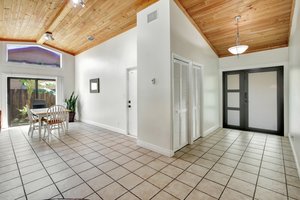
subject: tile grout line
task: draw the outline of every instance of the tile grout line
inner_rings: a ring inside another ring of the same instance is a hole
[[[165,191],[164,189],[168,186],[175,180],[180,182],[182,183],[182,182],[176,179],[184,172],[186,171],[184,170],[174,178],[172,177],[173,180],[161,189],[162,191],[166,192],[171,195],[173,196],[175,195],[168,193],[170,192]],[[198,158],[200,159],[205,154],[215,146],[231,132],[229,129],[228,133],[227,133],[212,146],[206,151],[205,152],[205,153],[201,155],[202,156]],[[205,175],[211,170],[205,167],[204,168],[208,169],[207,173],[204,175],[196,185],[195,187],[191,187],[192,186],[185,184],[187,183],[183,183],[184,184],[190,187],[193,188],[187,195],[185,198],[187,198],[197,185],[202,181],[205,176]],[[215,135],[217,133],[223,130],[218,130],[218,131],[214,133],[211,137]],[[190,166],[195,163],[198,159],[196,161],[192,162]],[[184,155],[184,154],[180,156],[176,159],[178,159]],[[163,169],[167,167],[167,166],[163,168]],[[209,139],[208,137],[206,140]],[[152,197],[153,198],[156,196]],[[171,163],[170,164],[171,166]]]
[[[147,165],[151,162],[152,162],[151,160],[150,162],[145,164],[141,162],[142,166],[134,170],[135,171],[136,171],[141,168],[145,166],[147,166],[153,169],[157,172],[148,178],[148,179],[156,174],[169,165],[171,165],[171,163],[165,163],[168,165],[162,168],[163,169],[157,170],[155,169],[150,166]],[[133,172],[134,171],[130,171],[130,173],[133,173],[143,179],[143,181],[147,181],[150,184],[156,187],[157,187],[157,186],[148,181],[142,177],[141,177]],[[140,162],[136,160],[136,159],[145,155],[146,155],[148,154],[144,154],[140,156],[132,159],[133,160],[134,160],[140,163]],[[157,193],[152,197],[152,198],[156,196],[158,193],[163,190],[159,188],[159,192]],[[168,174],[167,176],[175,180],[177,178],[170,177]],[[95,141],[95,140],[87,136],[85,136],[94,141]],[[140,183],[133,188],[131,190],[135,188],[136,187],[142,183]],[[208,139],[213,136],[212,134],[209,138],[205,138]],[[128,191],[133,194],[129,189]],[[114,161],[109,158],[108,158],[109,160]],[[159,158],[154,158],[154,160],[157,159]],[[186,185],[186,184],[180,181],[182,183]],[[126,175],[122,177],[128,176]],[[130,162],[129,160],[127,163]],[[75,138],[73,137],[72,137],[73,139]],[[126,194],[121,195],[123,196],[124,195]],[[121,196],[119,197],[118,198],[122,197]],[[122,178],[118,179],[119,180]],[[134,195],[136,196],[135,193]],[[110,148],[109,146],[108,148]]]
[[[88,184],[87,183],[79,174],[79,173],[76,172],[67,162],[63,160],[59,154],[58,154],[56,150],[53,149],[53,148],[48,142],[44,141],[57,155],[60,159],[61,158],[64,162],[75,174],[71,176],[64,179],[64,180],[69,178],[75,175],[77,175],[83,182],[84,183],[95,193],[102,199],[92,187]],[[66,192],[72,189],[77,187],[78,186],[82,184],[82,183],[80,184],[70,188],[63,192]],[[55,185],[58,189],[56,182],[54,182]],[[62,193],[59,189],[57,190],[61,193]],[[61,180],[57,182],[63,181]],[[51,134],[52,136],[54,135],[52,134]],[[81,156],[82,158],[81,154],[79,157]],[[63,194],[62,196],[64,197]],[[63,171],[62,169],[61,171]],[[89,195],[91,195],[90,193]]]
[[[12,143],[11,135],[10,131],[8,131],[9,137],[11,144],[15,159],[18,170],[19,175],[21,182],[24,194],[26,200],[28,199],[25,189],[22,177],[19,166],[15,151],[13,141]],[[18,198],[20,198],[19,196]]]
[[[122,142],[114,144],[110,147],[103,144],[105,143],[100,143],[99,140],[94,140],[90,138],[92,136],[97,134],[97,132],[88,130],[84,130],[88,133],[84,133],[83,138],[85,142],[85,138],[86,138],[87,142],[82,143],[81,141],[79,147],[81,146],[84,147],[84,150],[88,148],[92,150],[92,152],[84,154],[78,154],[78,149],[73,152],[79,155],[77,156],[79,157],[72,158],[68,160],[61,159],[64,155],[68,155],[68,153],[65,154],[61,157],[59,153],[58,157],[64,162],[60,162],[62,163],[70,161],[74,159],[82,157],[89,162],[90,158],[85,158],[85,156],[94,153],[98,153],[101,155],[100,156],[93,158],[91,158],[91,160],[96,159],[102,156],[108,159],[106,162],[100,164],[103,164],[110,161],[116,163],[114,160],[118,158],[127,155],[120,152],[120,148],[112,148],[120,144]],[[158,160],[166,164],[167,166],[171,165],[175,167],[177,167],[178,166],[171,164],[176,160],[180,159],[183,155],[189,154],[188,150],[187,152],[182,152],[182,154],[173,161],[169,162],[159,159],[159,158],[163,156],[158,156],[158,157],[150,155],[150,151],[146,153],[140,152],[142,155],[138,157],[130,157],[130,161],[133,160],[139,163],[141,162],[137,160],[140,157],[144,156],[148,156],[152,158],[153,160],[149,162],[143,162],[141,167],[138,168],[133,171],[128,171],[131,173],[135,174],[136,171],[141,168],[145,166],[147,166],[157,171],[155,174],[162,171],[161,170],[166,167],[164,167],[159,170],[157,170],[148,165],[150,163],[153,161]],[[106,157],[104,153],[99,153],[99,150],[95,150],[94,146],[96,146],[97,145],[92,145],[92,143],[96,143],[101,145],[105,148],[113,150],[111,151],[113,152],[120,153],[122,154],[120,156],[112,158]],[[58,153],[56,152],[61,152],[69,150],[77,147],[77,146],[73,147],[72,145],[77,143],[63,143],[69,148],[67,149],[63,149],[64,146],[60,145],[59,141],[58,143],[53,143],[58,145],[57,147],[56,145],[52,148],[53,152],[57,155]],[[110,141],[113,142],[113,138],[117,137],[117,136],[113,134],[113,135],[114,136],[110,137],[109,136],[110,133],[107,133],[101,129],[102,130],[99,130],[103,136],[102,135],[98,138],[102,138],[106,140],[110,143]],[[221,140],[219,136],[213,141],[219,141],[213,145],[215,146],[210,147],[206,152],[213,148],[224,139],[225,135]],[[183,160],[190,163],[190,165],[191,165],[201,158],[205,153],[201,155],[201,157],[195,156],[198,158],[193,162],[188,161],[190,160],[181,159]],[[147,178],[144,178],[137,174],[136,173],[137,176],[142,178],[143,181],[147,181],[149,184],[148,180],[151,176]],[[124,142],[129,143],[134,141],[124,139],[122,136],[121,140],[125,140],[127,141]],[[179,175],[175,178],[171,177],[172,179],[172,180],[176,180],[186,185],[188,185],[176,179]],[[69,135],[72,140],[75,140],[80,141],[78,137],[74,137],[77,139],[75,139]],[[194,150],[196,150],[197,144],[194,148],[189,148],[189,151]],[[139,149],[129,149],[133,150],[129,152],[139,151],[137,150]],[[219,155],[214,153],[216,152],[211,152],[212,155],[214,155],[218,156]],[[242,154],[244,155],[247,150],[247,147]],[[36,148],[41,148],[38,146],[36,147],[34,143],[30,146],[34,145],[35,147]],[[126,163],[118,164],[117,162],[118,166],[121,166]],[[185,169],[178,167],[185,172],[187,168]],[[77,134],[77,131],[75,136],[80,135],[79,131]],[[80,173],[89,170],[90,168],[80,172]],[[82,164],[83,163],[78,164],[71,167],[72,168],[75,166]],[[254,157],[249,157],[257,160],[259,160]],[[126,190],[132,194],[132,192],[131,191],[126,189]],[[227,149],[222,155],[228,151],[228,147]],[[160,189],[158,193],[155,196],[161,191],[164,189]],[[53,159],[48,159],[50,160],[46,160],[46,161],[50,161]],[[94,164],[92,165],[97,167],[95,168],[99,168]],[[115,168],[112,169],[108,171],[111,171],[115,169]],[[114,182],[118,182],[117,181],[118,180],[112,179],[115,180]],[[60,138],[57,139],[61,142]],[[41,155],[43,156],[47,156],[46,153],[45,155]],[[123,146],[129,148],[129,146]],[[241,156],[240,161],[241,159],[244,156]],[[232,159],[228,158],[226,159],[232,160]],[[252,165],[248,163],[244,163],[250,165]],[[224,157],[221,156],[219,159]],[[263,157],[260,161],[262,162]],[[270,163],[274,164],[277,164],[271,162]],[[113,184],[111,183],[106,186]],[[211,138],[206,138],[207,140]],[[72,146],[70,149],[70,144]],[[190,154],[194,156],[196,155],[192,154]],[[208,159],[204,158],[202,158],[206,160]],[[222,174],[224,173],[220,172],[218,172]],[[166,176],[170,177],[171,176],[166,175]],[[136,188],[139,184],[135,186]],[[105,187],[102,187],[100,190]],[[91,140],[91,142],[87,141]],[[31,154],[27,154],[25,155],[29,155]],[[49,165],[50,167],[53,165]],[[189,172],[193,174],[195,173]],[[151,182],[149,183],[153,185]],[[211,167],[209,170],[212,169]],[[269,169],[272,171],[274,170]],[[56,173],[60,172],[58,171],[59,172],[54,172]],[[69,178],[68,176],[66,179]],[[61,179],[59,182],[62,181]],[[106,173],[107,172],[103,173],[106,174]],[[213,134],[212,137],[214,136]],[[204,139],[203,142],[205,141]],[[211,144],[213,143],[208,143]],[[220,149],[215,149],[218,150]],[[195,164],[198,165],[200,164]],[[231,165],[226,165],[229,166]]]
[[[233,175],[242,159],[244,155],[247,150],[247,149],[253,138],[255,134],[256,133],[252,133],[252,137],[251,138],[248,142],[246,147],[245,148],[245,149],[242,154],[240,158],[237,162],[237,164],[234,168],[233,172],[231,173],[230,177],[227,182],[219,198],[221,198],[221,196],[222,196],[230,181],[233,176],[234,179]],[[229,188],[244,195],[250,196],[248,195],[236,190],[229,187],[227,188]],[[240,135],[244,133],[240,133],[239,137],[242,136]],[[254,192],[253,195],[254,197]],[[242,179],[241,181],[243,181]]]
[[[281,145],[282,149],[281,147],[282,152],[283,164],[284,171],[284,175],[286,183],[285,185],[286,187],[286,195],[288,199],[289,197],[288,185],[287,178],[286,170],[285,161],[283,147],[283,143],[281,138]]]
[[[35,154],[37,158],[40,162],[46,172],[53,183],[61,196],[64,198],[63,194],[61,192],[56,185],[54,181],[47,170],[43,163],[38,156],[35,150],[32,146],[31,144],[24,134],[23,129],[22,132],[24,138],[25,138],[28,143]],[[36,190],[30,193],[29,194],[36,192],[38,190]],[[47,186],[43,187],[45,188],[49,186],[48,184]]]
[[[257,176],[255,187],[253,197],[252,199],[254,200],[256,195],[256,191],[258,186],[258,181],[260,176],[261,166],[262,168],[263,159],[265,151],[268,138],[268,135],[266,135],[264,146],[263,150],[262,159],[260,163],[259,170]]]
[[[205,176],[209,173],[222,157],[234,143],[239,137],[240,136],[240,132],[239,135],[235,138],[222,154],[209,169],[204,175],[201,179],[191,191],[185,198],[185,199],[191,194],[193,190],[195,190],[199,191],[197,187],[201,181],[205,179]],[[229,130],[229,132],[213,146],[209,149],[206,153],[212,149],[219,143],[228,135],[233,131],[231,130]],[[211,196],[212,195],[205,193],[207,192],[202,192],[214,198],[216,197]],[[202,158],[202,157],[204,154],[200,157]],[[221,194],[219,198],[220,198],[222,194]],[[225,190],[225,186],[224,189],[222,190]],[[222,183],[221,185],[223,186]],[[219,182],[218,184],[220,184]],[[203,191],[200,191],[201,192]]]
[[[119,182],[114,180],[116,179],[114,179],[105,172],[102,170],[96,165],[92,163],[87,159],[83,156],[79,154],[80,156],[78,157],[81,157],[87,161],[89,163],[98,169],[105,175],[115,181],[112,182]],[[69,135],[66,135],[69,137],[77,141],[83,145],[87,146],[89,148],[95,152],[98,152],[93,149],[85,144],[81,142],[75,138]],[[77,151],[75,150],[67,144],[62,140],[56,137],[56,135],[54,135],[55,137],[71,149],[77,153]],[[103,155],[105,157],[109,160],[105,162],[100,164],[104,164],[110,161],[116,163],[118,165],[120,165],[111,159]],[[111,183],[98,190],[97,191],[93,190],[98,196],[102,199],[97,192],[104,188],[105,187],[111,184]],[[124,187],[127,191],[131,193],[128,189]],[[77,175],[81,178],[79,174],[78,174],[74,171]],[[120,157],[125,154],[123,154],[118,157]],[[89,185],[86,181],[85,183],[88,185]],[[112,169],[107,172],[114,170]],[[123,177],[127,176],[128,175],[124,175]],[[140,157],[143,156],[142,154]],[[131,161],[126,162],[127,163]],[[69,190],[73,188],[68,189]],[[114,168],[115,169],[118,167]],[[120,196],[121,197],[123,194]],[[134,195],[136,196],[135,193]],[[117,156],[116,158],[118,158]],[[133,173],[132,171],[131,173]],[[101,176],[100,174],[99,176]]]

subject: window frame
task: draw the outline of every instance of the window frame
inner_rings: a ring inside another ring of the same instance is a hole
[[[11,43],[6,43],[5,46],[5,63],[15,66],[20,66],[29,67],[40,68],[57,69],[62,69],[63,67],[63,54],[61,52],[57,51],[54,50],[41,45],[35,44],[29,44]],[[59,67],[55,67],[52,65],[42,65],[38,64],[22,63],[10,61],[8,61],[8,47],[9,45],[13,45],[28,46],[35,46],[57,54],[59,54],[60,58],[60,65]]]

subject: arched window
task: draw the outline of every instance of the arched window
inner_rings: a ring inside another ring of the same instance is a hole
[[[47,66],[57,68],[61,68],[61,57],[62,57],[61,53],[59,53],[41,46],[39,45],[34,45],[14,44],[7,44],[7,62],[21,63],[34,65]]]

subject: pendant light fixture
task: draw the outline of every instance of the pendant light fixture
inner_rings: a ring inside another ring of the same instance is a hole
[[[248,45],[240,45],[240,40],[239,25],[239,21],[241,18],[241,16],[236,16],[235,18],[237,27],[236,42],[236,46],[231,47],[227,50],[231,53],[235,55],[239,55],[243,53],[248,49]]]

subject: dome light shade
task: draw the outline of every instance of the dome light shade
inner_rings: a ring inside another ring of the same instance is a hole
[[[235,55],[238,55],[243,53],[248,49],[248,45],[238,45],[236,46],[230,47],[228,50],[229,52]]]

